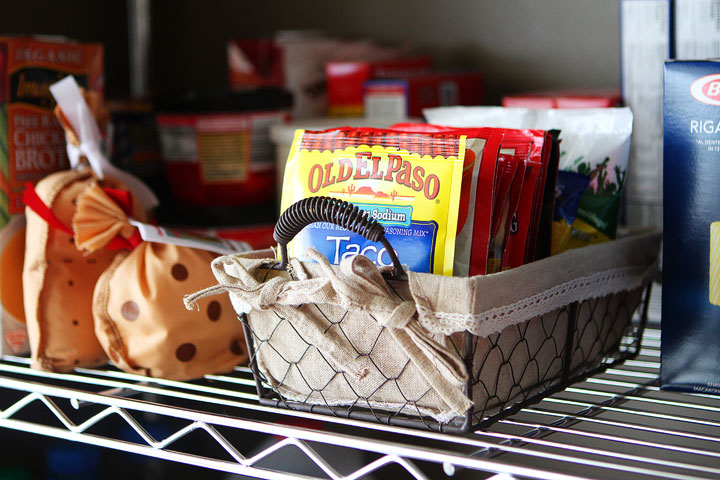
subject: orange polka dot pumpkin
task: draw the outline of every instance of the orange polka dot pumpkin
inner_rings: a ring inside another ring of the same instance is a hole
[[[27,222],[23,272],[23,297],[33,368],[64,373],[78,366],[85,367],[97,366],[107,363],[107,357],[95,334],[92,310],[92,299],[95,283],[101,274],[109,265],[117,251],[99,250],[92,253],[82,253],[76,247],[73,234],[54,227],[32,209],[26,208]],[[101,183],[89,167],[79,170],[67,170],[54,173],[40,180],[35,187],[38,198],[68,230],[77,211],[77,198],[92,185],[125,190],[124,185],[107,177]],[[140,220],[145,219],[145,214],[137,205],[132,214]]]
[[[92,297],[92,312],[97,340],[115,365],[128,372],[175,380],[188,380],[208,374],[230,371],[234,366],[247,361],[242,325],[238,320],[227,296],[200,303],[200,311],[187,311],[183,303],[183,296],[216,283],[209,264],[218,254],[180,246],[142,241],[127,215],[105,191],[96,184],[86,189],[77,199],[78,208],[73,220],[76,248],[89,254],[105,250],[119,236],[127,238],[134,249],[119,251],[97,280]]]
[[[227,296],[201,300],[198,304],[200,310],[186,311],[182,300],[184,295],[200,290],[214,283],[210,263],[216,255],[210,252],[172,245],[144,242],[131,251],[119,254],[97,282],[94,294],[93,305],[97,337],[115,365],[125,371],[155,377],[177,380],[189,380],[208,374],[231,371],[235,365],[248,362],[243,331]]]

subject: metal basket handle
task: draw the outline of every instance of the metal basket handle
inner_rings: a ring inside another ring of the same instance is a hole
[[[280,268],[285,268],[288,261],[287,244],[305,227],[316,222],[325,222],[332,223],[360,235],[370,241],[381,243],[386,250],[392,262],[394,271],[393,278],[400,278],[405,273],[394,250],[385,236],[385,230],[383,226],[365,212],[349,202],[330,197],[318,196],[303,199],[293,204],[283,212],[276,224],[273,235],[274,240],[279,244],[281,260]]]

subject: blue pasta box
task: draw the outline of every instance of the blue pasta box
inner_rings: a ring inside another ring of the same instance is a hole
[[[664,160],[663,211],[664,221],[661,371],[661,386],[667,389],[720,394],[720,61],[669,61],[664,64],[663,147]]]

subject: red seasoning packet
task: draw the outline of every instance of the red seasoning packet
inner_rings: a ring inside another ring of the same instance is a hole
[[[390,127],[393,131],[458,134],[467,137],[455,251],[454,276],[482,275],[516,267],[533,260],[544,252],[552,218],[547,216],[548,211],[552,214],[553,195],[557,168],[557,135],[541,130],[494,128],[457,128],[426,124],[399,123]]]
[[[511,133],[506,133],[498,157],[498,175],[496,175],[491,235],[487,265],[487,273],[495,273],[502,270],[502,263],[508,239],[513,223],[513,219],[517,210],[524,179],[527,160],[532,142],[527,140],[519,142],[513,139]]]
[[[493,200],[498,154],[503,136],[503,129],[493,128],[479,128],[465,129],[426,124],[400,123],[390,127],[394,131],[432,133],[443,132],[467,136],[458,218],[458,222],[453,270],[455,276],[466,276],[486,273],[486,264],[491,232],[491,224],[494,199]]]
[[[514,212],[502,259],[502,270],[518,267],[525,263],[526,250],[531,238],[531,221],[535,211],[536,192],[539,186],[542,169],[542,152],[544,137],[544,132],[524,130],[522,135],[508,135],[516,154],[524,156],[524,168],[522,184],[516,208]]]
[[[545,134],[542,157],[544,170],[541,174],[541,180],[543,187],[540,196],[540,200],[536,202],[535,206],[538,210],[536,217],[532,234],[534,241],[534,248],[532,254],[526,255],[526,263],[548,257],[551,253],[552,225],[554,207],[555,189],[558,172],[560,151],[559,146],[559,130],[548,130]]]

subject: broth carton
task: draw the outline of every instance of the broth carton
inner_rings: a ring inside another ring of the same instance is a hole
[[[72,73],[83,87],[102,93],[104,85],[102,45],[96,44],[84,44],[52,39],[0,36],[0,354],[25,354],[28,350],[24,319],[21,279],[25,240],[24,206],[21,199],[26,182],[35,183],[49,173],[69,167],[64,133],[53,113],[54,102],[49,91],[49,85]]]
[[[664,223],[661,380],[662,388],[720,394],[720,61],[671,61],[664,64],[664,118]]]

